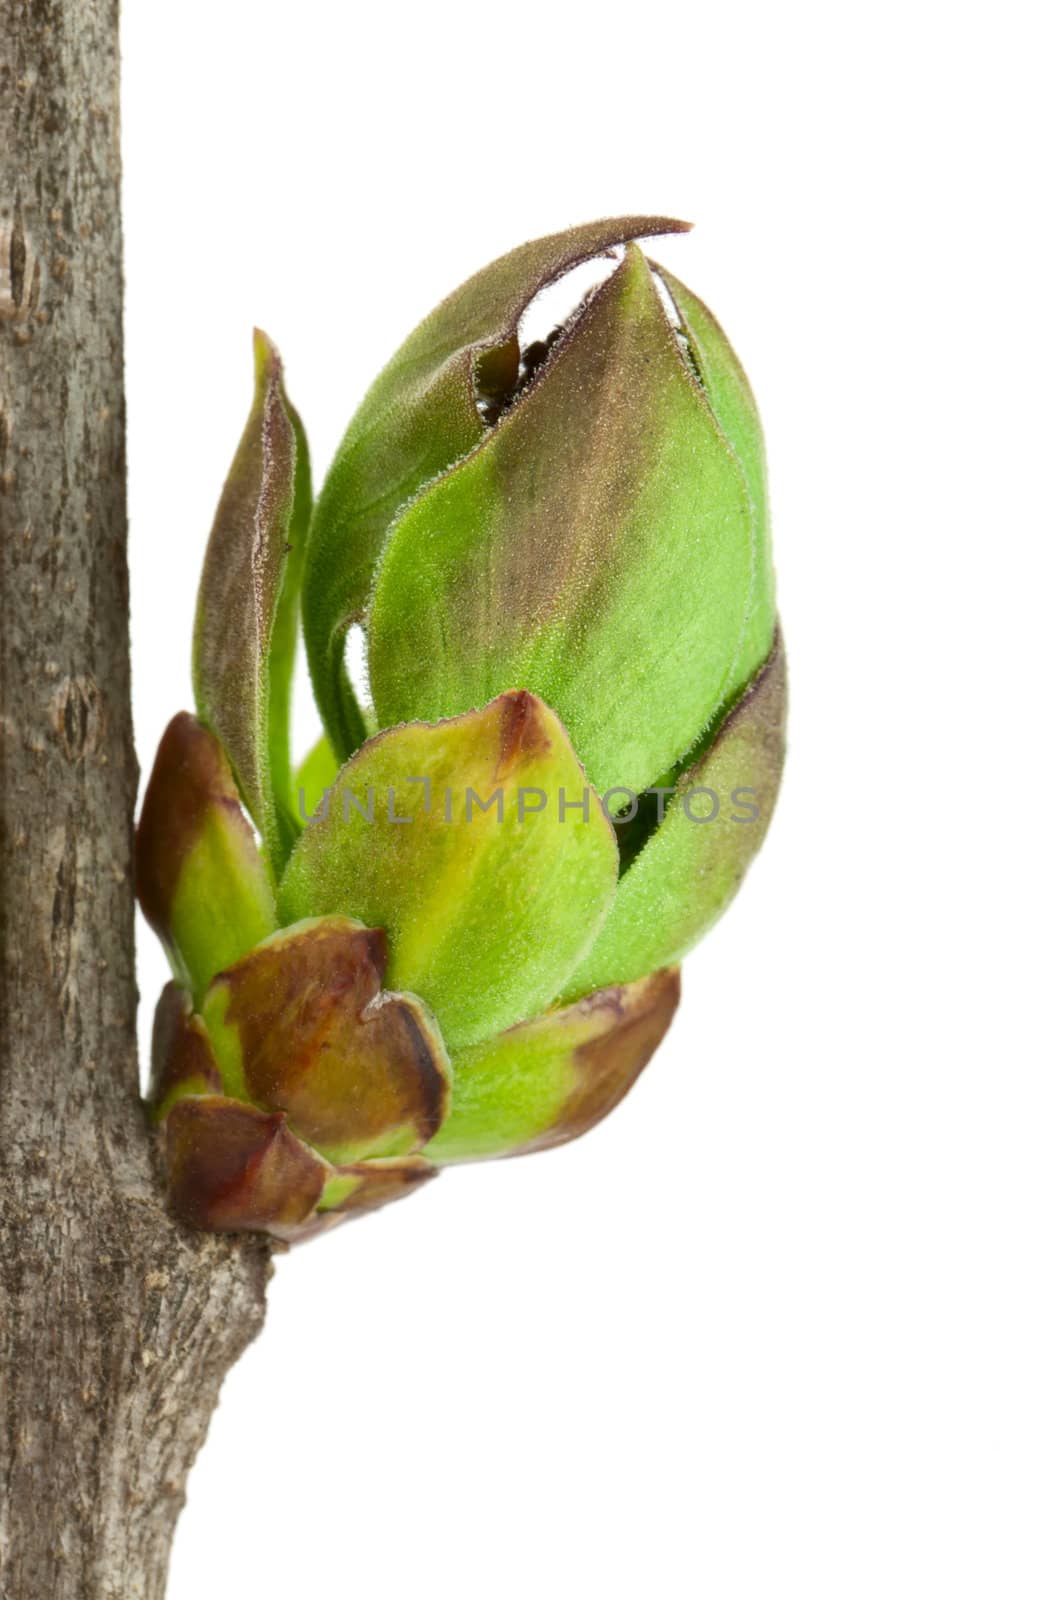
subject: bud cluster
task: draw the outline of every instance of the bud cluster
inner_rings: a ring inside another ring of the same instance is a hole
[[[160,745],[137,833],[138,898],[174,970],[157,1008],[149,1102],[165,1141],[172,1207],[190,1224],[300,1239],[408,1193],[448,1164],[549,1148],[588,1130],[625,1095],[667,1031],[679,997],[678,961],[724,910],[763,839],[777,793],[784,750],[785,668],[775,614],[761,430],[748,383],[718,323],[682,283],[646,260],[635,239],[682,225],[639,216],[594,224],[522,246],[467,281],[410,336],[366,395],[314,502],[306,441],[271,344],[257,334],[255,400],[219,504],[202,575],[192,658],[196,712],[176,715]],[[551,339],[521,350],[518,329],[532,299],[574,266],[623,246],[619,264]],[[290,684],[301,629],[324,733],[297,773],[290,759]],[[357,624],[366,634],[371,701],[358,697],[345,666],[346,634]]]

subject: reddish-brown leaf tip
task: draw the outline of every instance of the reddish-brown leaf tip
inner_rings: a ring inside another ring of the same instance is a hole
[[[210,1041],[201,1019],[193,1014],[191,997],[182,987],[170,981],[162,990],[155,1013],[152,1036],[150,1085],[147,1098],[155,1113],[162,1114],[171,1099],[187,1093],[222,1093],[222,1082]]]
[[[501,695],[496,702],[500,720],[500,743],[498,763],[495,776],[498,782],[519,766],[541,757],[551,749],[551,741],[546,723],[549,714],[540,700],[527,690],[510,690]]]
[[[424,1184],[438,1175],[438,1169],[419,1155],[401,1158],[366,1162],[338,1169],[338,1177],[351,1179],[354,1185],[350,1193],[342,1200],[330,1208],[317,1213],[303,1224],[281,1231],[280,1236],[290,1243],[298,1243],[327,1231],[345,1222],[371,1213],[414,1193]]]
[[[135,874],[138,899],[147,921],[163,940],[170,940],[172,902],[183,864],[198,836],[209,808],[224,808],[231,827],[243,829],[245,841],[254,851],[254,842],[249,824],[242,813],[232,773],[217,737],[188,712],[180,712],[172,719],[162,737],[144,798],[135,840]]]
[[[246,1087],[256,1102],[286,1113],[296,1131],[331,1159],[403,1154],[424,1144],[435,1134],[446,1112],[449,1090],[445,1050],[430,1017],[416,997],[382,991],[387,939],[382,930],[366,928],[346,917],[330,916],[288,930],[263,943],[215,981],[230,994],[222,1025],[237,1030]]]
[[[304,1222],[318,1203],[327,1173],[326,1167],[288,1130],[283,1115],[266,1113],[241,1102],[217,1096],[183,1099],[174,1105],[166,1120],[169,1199],[173,1212],[189,1225],[214,1231],[275,1231]]]
[[[554,1127],[525,1146],[521,1154],[554,1147],[581,1136],[606,1117],[626,1096],[654,1054],[670,1026],[680,998],[680,974],[678,968],[660,970],[638,984],[607,988],[576,1003],[577,1011],[604,1013],[609,1024],[599,1035],[578,1046],[572,1057],[578,1080]]]

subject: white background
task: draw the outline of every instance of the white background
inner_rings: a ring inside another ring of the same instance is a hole
[[[715,308],[752,374],[767,428],[782,608],[792,667],[791,761],[773,833],[737,904],[686,966],[686,995],[671,1038],[624,1107],[587,1140],[552,1155],[449,1173],[420,1197],[279,1261],[265,1334],[228,1381],[177,1541],[171,1595],[458,1597],[704,1595],[704,1600],[1041,1598],[1050,1593],[1050,1304],[1047,1293],[1048,1113],[1044,1008],[1046,867],[1047,349],[1044,171],[1037,146],[1044,72],[1025,6],[669,5],[396,6],[127,0],[123,19],[135,710],[144,766],[170,713],[189,702],[188,643],[196,576],[214,503],[249,403],[252,322],[278,340],[321,474],[367,382],[422,313],[476,267],[529,236],[606,213],[662,209],[694,220],[695,233],[654,250]],[[143,929],[144,1029],[164,967]]]

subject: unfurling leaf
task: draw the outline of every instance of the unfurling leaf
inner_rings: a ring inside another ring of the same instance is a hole
[[[380,724],[449,716],[486,701],[509,684],[522,685],[545,700],[564,720],[589,777],[602,794],[617,785],[640,792],[684,753],[734,689],[734,672],[748,616],[754,558],[753,511],[742,469],[681,352],[639,248],[629,245],[623,264],[595,294],[545,365],[541,377],[470,456],[435,481],[400,516],[382,556],[370,616],[370,677]]]
[[[242,795],[278,870],[296,836],[289,754],[290,689],[298,622],[298,601],[311,501],[309,462],[303,429],[284,392],[280,358],[265,334],[255,333],[256,386],[253,406],[216,512],[201,579],[194,636],[193,677],[198,714],[216,732],[229,757]]]
[[[315,693],[333,748],[345,759],[366,737],[364,722],[343,663],[348,626],[363,618],[377,558],[396,512],[427,483],[478,444],[488,427],[478,402],[506,400],[519,381],[518,323],[530,302],[542,290],[577,265],[633,238],[685,230],[686,224],[662,217],[632,216],[598,222],[529,242],[489,265],[454,292],[411,334],[372,386],[347,431],[321,491],[310,530],[309,557],[303,596],[304,633]]]

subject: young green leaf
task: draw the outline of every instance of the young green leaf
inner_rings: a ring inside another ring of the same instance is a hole
[[[590,952],[565,989],[565,998],[575,998],[611,984],[629,983],[654,969],[676,963],[711,926],[733,898],[765,836],[778,793],[785,749],[786,677],[783,647],[778,638],[770,659],[698,760],[681,776],[659,827],[621,878],[613,908]]]
[[[537,380],[473,454],[441,476],[408,507],[394,527],[380,564],[369,625],[370,680],[380,724],[448,716],[482,703],[509,684],[523,684],[563,718],[590,779],[602,794],[616,786],[640,792],[686,751],[728,694],[748,612],[754,557],[753,512],[741,468],[681,352],[643,255],[630,244],[624,262],[596,294],[554,351]]]
[[[518,322],[532,298],[570,269],[632,238],[681,231],[688,225],[663,217],[633,216],[596,222],[527,243],[484,268],[441,303],[411,334],[370,389],[344,437],[319,496],[311,526],[303,596],[304,635],[315,693],[333,748],[345,760],[366,738],[365,725],[344,665],[345,635],[351,623],[362,620],[380,548],[396,513],[420,488],[475,446],[488,430],[478,402],[498,404],[512,392],[519,379]]]
[[[199,717],[217,732],[232,765],[241,792],[262,836],[276,875],[280,871],[297,832],[292,800],[289,749],[290,688],[298,623],[298,600],[311,500],[309,461],[302,425],[285,394],[279,355],[264,334],[255,332],[255,396],[249,418],[220,499],[205,558],[194,630],[193,681]]]
[[[775,589],[769,522],[764,440],[757,406],[746,373],[717,320],[702,301],[666,269],[651,263],[673,300],[695,369],[713,412],[739,462],[747,484],[754,512],[756,551],[753,585],[744,639],[735,672],[736,683],[746,685],[770,653],[776,627]]]

